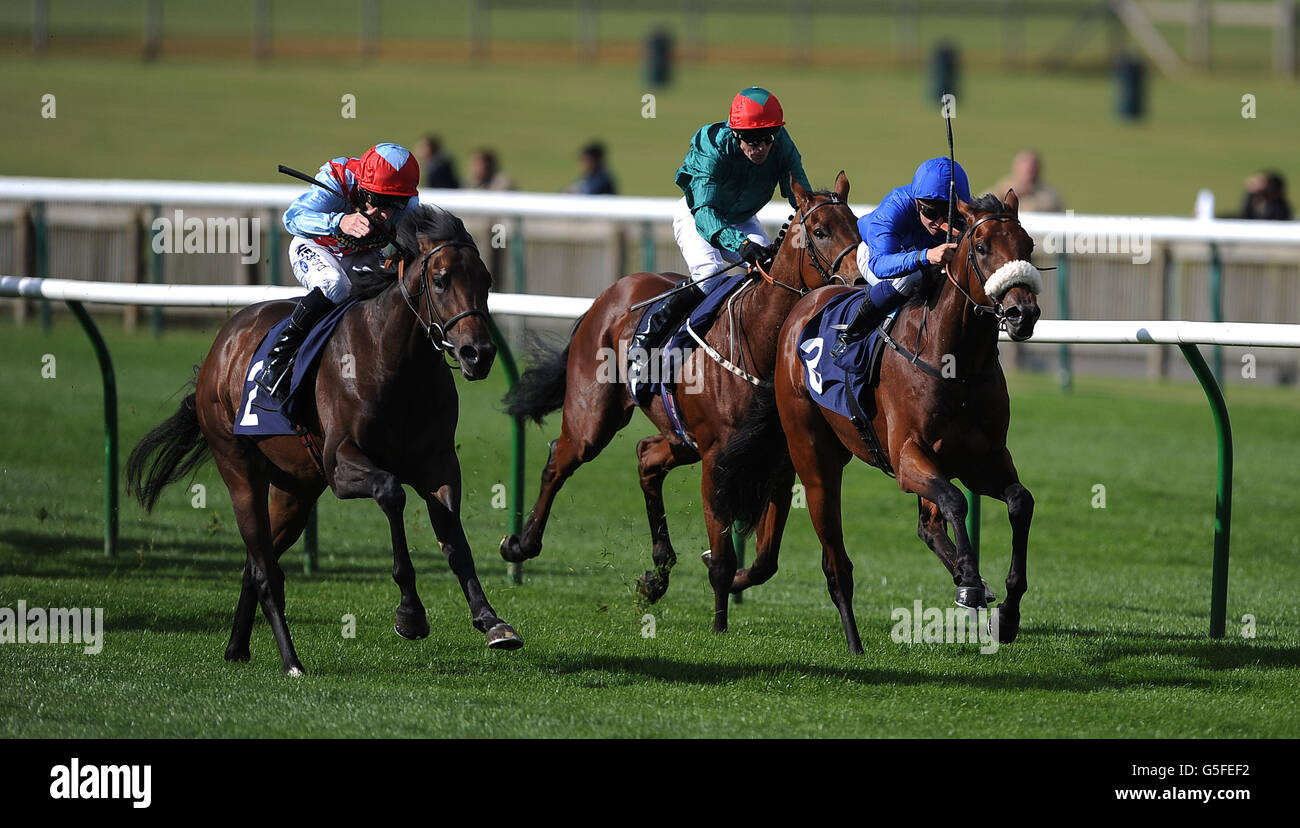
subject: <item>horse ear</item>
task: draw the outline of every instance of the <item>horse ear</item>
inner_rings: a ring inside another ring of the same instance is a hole
[[[847,201],[850,185],[844,170],[841,170],[835,179],[834,190],[841,201]]]
[[[972,206],[968,203],[963,201],[958,198],[957,203],[957,211],[964,220],[968,227],[974,223],[976,218],[976,213]]]
[[[790,188],[798,203],[802,204],[808,200],[809,196],[808,192],[803,188],[795,178],[792,172],[790,178]]]
[[[1016,215],[1018,212],[1018,206],[1019,200],[1017,195],[1013,189],[1009,189],[1006,194],[1003,200],[1008,210],[1012,215]]]

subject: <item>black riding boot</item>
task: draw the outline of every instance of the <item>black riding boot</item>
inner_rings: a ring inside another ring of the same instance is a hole
[[[336,306],[319,288],[315,288],[300,299],[291,316],[290,322],[268,354],[267,363],[255,380],[259,388],[274,399],[282,403],[287,395],[289,386],[288,378],[296,353],[312,327]]]
[[[852,319],[840,332],[830,354],[832,358],[837,358],[843,355],[848,346],[863,339],[882,322],[887,312],[877,307],[872,301],[868,290],[864,289],[861,303]]]
[[[662,344],[663,335],[690,313],[704,299],[705,293],[692,280],[685,280],[677,286],[680,290],[661,301],[648,315],[646,324],[637,330],[628,346],[631,363],[629,367],[629,380],[634,387],[641,383],[641,378],[649,364],[649,350]]]

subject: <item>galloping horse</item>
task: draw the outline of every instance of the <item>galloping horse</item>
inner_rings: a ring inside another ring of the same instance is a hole
[[[462,221],[449,213],[423,205],[403,219],[398,238],[406,253],[395,282],[378,278],[363,301],[348,309],[319,357],[310,422],[303,423],[320,452],[318,462],[296,435],[255,438],[233,434],[251,356],[269,329],[292,310],[291,302],[268,302],[251,306],[234,315],[218,334],[197,375],[195,391],[184,399],[178,412],[146,435],[127,461],[128,487],[150,511],[163,488],[196,468],[211,452],[230,493],[247,556],[241,592],[225,657],[229,661],[248,661],[251,626],[258,601],[271,627],[287,675],[303,674],[285,619],[284,574],[277,560],[302,534],[314,503],[328,485],[340,499],[374,497],[389,521],[394,558],[393,577],[402,592],[394,629],[405,639],[420,639],[430,632],[425,610],[418,596],[402,518],[408,484],[425,501],[433,529],[469,603],[473,625],[486,635],[488,647],[515,650],[523,641],[494,611],[483,594],[460,520],[461,476],[454,441],[459,406],[453,375],[441,351],[454,355],[467,380],[486,378],[495,356],[486,310],[491,277]]]
[[[920,298],[901,310],[890,336],[910,353],[885,351],[871,423],[883,451],[875,456],[851,420],[823,408],[811,398],[800,352],[800,334],[818,311],[848,288],[829,287],[802,298],[782,327],[774,391],[756,408],[750,430],[738,441],[751,461],[781,452],[754,453],[753,445],[784,440],[806,492],[809,511],[823,550],[823,567],[829,591],[839,612],[851,653],[863,652],[852,608],[852,565],[845,551],[841,520],[841,474],[851,455],[878,467],[877,456],[887,459],[901,489],[919,496],[919,535],[953,575],[959,606],[985,608],[989,597],[965,528],[967,501],[950,480],[956,476],[973,492],[1006,501],[1013,533],[1011,563],[1006,582],[1007,600],[998,607],[997,632],[1000,642],[1012,642],[1019,631],[1019,603],[1026,589],[1025,562],[1034,500],[1020,481],[1006,444],[1009,419],[1008,393],[996,346],[1000,326],[1016,341],[1029,339],[1040,313],[1036,297],[1041,281],[1029,260],[1034,244],[1017,218],[1018,199],[1012,190],[1004,203],[990,194],[958,207],[967,226],[950,265],[930,272]],[[756,520],[762,506],[751,498],[722,504],[724,512],[744,522]],[[753,566],[775,570],[774,549],[760,550]],[[723,486],[734,476],[756,474],[754,465],[733,467]],[[956,365],[956,376],[947,376],[940,365]],[[773,393],[780,420],[770,410]],[[744,588],[744,572],[737,576],[737,588]],[[779,477],[770,462],[764,473]]]
[[[728,523],[715,515],[714,456],[740,429],[760,387],[768,386],[776,364],[777,330],[796,301],[810,290],[830,283],[844,259],[857,265],[851,255],[860,241],[854,215],[845,203],[850,186],[846,176],[840,171],[833,191],[809,192],[792,182],[798,208],[789,233],[784,232],[767,279],[750,281],[728,300],[735,313],[722,313],[704,338],[713,354],[697,349],[692,355],[698,387],[679,396],[682,418],[697,447],[693,448],[675,430],[659,396],[645,411],[659,432],[637,443],[640,478],[651,532],[654,568],[641,575],[637,586],[642,599],[655,602],[665,593],[676,557],[669,538],[662,494],[664,476],[674,467],[703,460],[702,499],[711,553],[708,558],[709,575],[715,594],[714,632],[726,631],[728,599],[737,566]],[[549,511],[561,486],[582,463],[592,460],[630,420],[635,408],[624,383],[603,378],[609,354],[624,355],[640,317],[629,308],[672,287],[681,275],[642,272],[625,276],[603,292],[576,326],[564,350],[540,349],[515,391],[507,397],[508,412],[541,421],[546,414],[563,407],[562,428],[542,473],[540,494],[521,536],[510,535],[502,540],[501,555],[516,563],[539,555]],[[774,486],[763,505],[765,515],[755,534],[760,553],[778,547],[790,506],[793,470],[787,472],[783,486]]]

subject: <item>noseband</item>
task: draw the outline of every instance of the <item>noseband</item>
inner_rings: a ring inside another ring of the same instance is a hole
[[[440,243],[421,257],[419,283],[419,289],[413,296],[423,295],[425,308],[429,318],[428,322],[422,317],[419,310],[411,300],[412,294],[408,292],[404,282],[404,264],[399,264],[398,283],[405,302],[425,331],[426,337],[436,350],[454,352],[454,345],[447,338],[447,334],[456,323],[468,317],[479,316],[487,317],[485,311],[479,308],[470,308],[444,320],[437,311],[432,298],[434,291],[430,281],[429,262],[434,255],[445,248],[468,248],[477,251],[477,247],[473,243],[453,240]],[[443,267],[438,274],[446,276],[447,270]]]

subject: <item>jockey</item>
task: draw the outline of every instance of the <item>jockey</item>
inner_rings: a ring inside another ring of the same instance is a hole
[[[957,244],[946,242],[950,173],[954,168],[948,157],[926,160],[918,167],[910,184],[893,189],[871,213],[859,219],[859,229],[863,239],[857,250],[858,269],[868,282],[862,293],[863,299],[851,321],[844,327],[831,351],[832,358],[839,358],[849,345],[864,338],[883,321],[888,314],[905,303],[921,285],[924,266],[945,264],[951,261]],[[963,203],[971,200],[967,175],[960,165],[955,165],[954,192]]]
[[[628,350],[634,359],[630,374],[634,385],[649,360],[648,349],[701,302],[712,283],[704,280],[729,264],[744,261],[753,264],[767,258],[769,240],[755,216],[771,199],[776,186],[792,206],[797,206],[790,187],[791,174],[800,185],[811,190],[798,150],[784,126],[783,110],[776,96],[757,86],[739,92],[732,102],[728,121],[704,125],[696,132],[674,181],[684,193],[674,216],[673,229],[690,274],[690,282],[678,286],[678,290],[661,301],[648,316],[648,324],[636,333]]]
[[[293,361],[293,357],[312,327],[350,294],[349,272],[352,268],[379,267],[379,249],[390,243],[404,211],[418,205],[417,187],[419,180],[419,163],[407,149],[392,143],[378,143],[359,159],[338,156],[322,165],[315,179],[322,182],[302,195],[284,212],[283,225],[294,236],[287,250],[293,274],[310,292],[299,301],[289,323],[268,355],[267,365],[256,377],[257,386],[282,403],[288,391],[288,383],[281,383]]]

